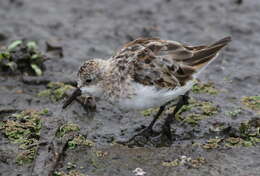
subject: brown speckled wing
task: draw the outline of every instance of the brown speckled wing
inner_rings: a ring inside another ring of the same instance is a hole
[[[218,51],[222,48],[231,40],[230,37],[227,37],[211,45],[207,46],[195,46],[195,47],[183,45],[177,42],[173,41],[161,40],[157,38],[141,38],[131,42],[125,45],[113,58],[117,63],[118,67],[123,71],[128,70],[124,73],[129,73],[134,80],[145,85],[153,85],[159,88],[174,88],[177,86],[183,86],[188,81],[192,79],[192,75],[195,73],[211,60],[216,55]]]

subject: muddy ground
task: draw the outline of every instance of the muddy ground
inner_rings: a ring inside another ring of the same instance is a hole
[[[46,70],[43,76],[37,77],[32,77],[24,75],[9,76],[1,73],[0,80],[0,101],[1,121],[7,120],[12,113],[30,109],[42,110],[47,108],[50,112],[42,119],[43,123],[40,141],[43,135],[47,144],[39,145],[35,159],[30,164],[18,164],[16,158],[21,149],[6,137],[2,129],[0,135],[0,176],[43,175],[56,172],[56,175],[79,173],[91,176],[124,176],[137,175],[133,171],[137,168],[141,168],[147,176],[194,175],[260,176],[260,150],[259,143],[241,145],[234,142],[230,145],[226,145],[225,140],[231,137],[239,137],[237,130],[243,121],[259,119],[259,110],[251,109],[243,104],[241,98],[248,96],[255,96],[260,94],[260,17],[259,13],[260,1],[239,0],[217,0],[213,1],[203,0],[151,0],[147,1],[133,0],[73,0],[1,0],[0,5],[0,45],[6,45],[13,40],[22,39],[36,40],[44,53],[46,49],[46,42],[51,41],[63,48],[63,58],[55,53],[47,53],[51,59],[45,62]],[[184,121],[177,121],[172,125],[173,133],[175,137],[173,143],[170,147],[157,147],[151,144],[140,147],[131,147],[115,144],[115,141],[127,139],[150,122],[150,113],[146,116],[139,112],[124,113],[105,102],[98,102],[96,114],[87,114],[79,103],[75,103],[66,110],[61,110],[62,101],[54,102],[47,97],[39,97],[38,93],[46,89],[49,82],[61,82],[70,83],[74,81],[76,71],[80,64],[85,60],[92,57],[107,58],[125,43],[139,37],[158,37],[175,40],[189,44],[199,44],[208,43],[229,35],[233,38],[232,43],[222,51],[218,59],[211,64],[201,77],[203,83],[213,82],[218,93],[214,94],[202,93],[192,93],[191,97],[199,101],[211,102],[217,108],[217,112],[195,123]],[[80,128],[80,133],[93,142],[95,146],[78,146],[73,149],[68,148],[66,141],[57,145],[61,156],[56,160],[52,158],[45,162],[50,153],[45,147],[55,140],[55,135],[58,124],[69,123],[77,124]],[[223,140],[219,146],[206,149],[202,146],[211,138]],[[220,123],[224,130],[211,130]]]

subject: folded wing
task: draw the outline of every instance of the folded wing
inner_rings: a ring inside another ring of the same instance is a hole
[[[138,82],[145,85],[152,85],[159,88],[174,88],[177,86],[182,86],[186,84],[189,80],[193,79],[194,74],[198,73],[201,69],[207,65],[210,61],[214,59],[218,52],[231,41],[231,37],[226,37],[210,45],[196,46],[190,46],[184,45],[174,41],[162,40],[155,38],[141,38],[133,41],[125,45],[113,58],[117,62],[119,67],[121,67],[126,63],[128,71],[133,79]]]

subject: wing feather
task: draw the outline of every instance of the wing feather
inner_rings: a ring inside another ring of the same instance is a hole
[[[134,80],[142,84],[147,85],[152,85],[159,88],[174,88],[177,86],[182,86],[186,84],[189,80],[193,79],[193,75],[197,72],[204,66],[208,63],[216,56],[219,51],[231,41],[231,37],[227,37],[218,41],[211,45],[191,46],[187,46],[175,41],[161,40],[157,38],[141,38],[128,43],[112,58],[118,63],[119,67],[121,62],[127,63],[127,71]]]

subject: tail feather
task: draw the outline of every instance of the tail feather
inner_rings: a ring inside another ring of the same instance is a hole
[[[221,44],[222,46],[223,44],[226,45],[227,44],[232,40],[230,36],[226,37],[218,41],[211,45],[212,46]]]
[[[202,50],[201,48],[194,51],[194,55],[188,59],[185,60],[185,63],[188,65],[193,67],[197,70],[198,70],[205,65],[207,65],[217,54],[220,50],[221,49],[225,46],[231,41],[231,37],[226,37],[218,41],[211,45],[207,46],[205,46]]]

